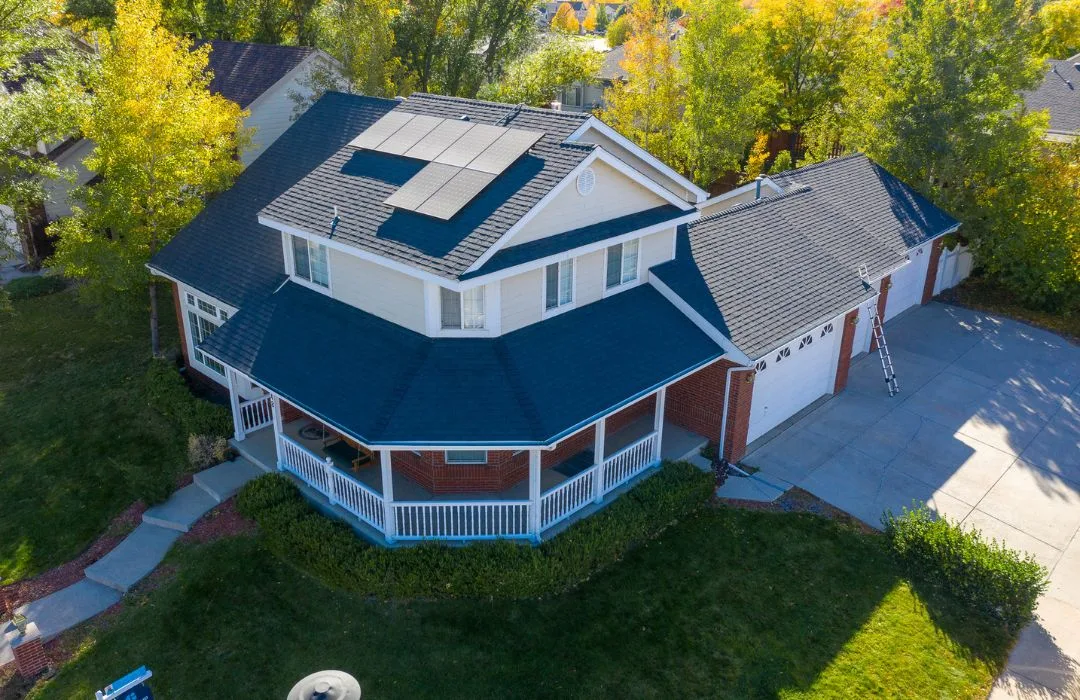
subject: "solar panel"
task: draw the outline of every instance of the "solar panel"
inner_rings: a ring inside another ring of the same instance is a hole
[[[415,210],[419,213],[446,220],[451,218],[466,205],[495,178],[496,174],[467,169],[462,169],[437,191]]]
[[[405,157],[428,161],[432,161],[468,131],[476,125],[468,121],[447,119],[443,121],[411,148],[404,153]]]
[[[435,163],[429,163],[383,202],[395,207],[410,210],[417,210],[424,202],[452,179],[456,175],[461,172],[462,168]]]
[[[496,174],[500,174],[530,148],[544,135],[540,132],[515,129],[510,129],[465,166],[471,169]]]
[[[350,147],[366,149],[374,149],[385,140],[414,118],[415,115],[406,112],[390,111],[349,143]]]
[[[500,137],[509,130],[505,128],[480,124],[476,125],[433,160],[435,162],[464,167]]]
[[[398,155],[402,155],[422,139],[437,126],[443,122],[442,118],[423,115],[414,117],[397,131],[375,147],[376,151]]]

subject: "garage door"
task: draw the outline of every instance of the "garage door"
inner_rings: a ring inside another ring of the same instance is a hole
[[[839,349],[840,336],[842,332],[842,316],[761,359],[758,363],[758,373],[755,377],[747,442],[753,441],[823,395],[832,390],[835,377],[835,362]]]
[[[925,283],[930,255],[931,243],[926,243],[909,251],[910,262],[892,274],[892,286],[889,291],[886,301],[884,320],[887,321],[910,307],[920,304]]]

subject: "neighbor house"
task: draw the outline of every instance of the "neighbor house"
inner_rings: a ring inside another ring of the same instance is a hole
[[[1049,117],[1049,126],[1045,140],[1057,142],[1074,142],[1080,134],[1080,54],[1064,60],[1051,60],[1047,62],[1047,71],[1041,84],[1034,90],[1024,94],[1025,107],[1029,111],[1047,110]]]
[[[820,397],[843,388],[850,356],[867,348],[865,329],[878,314],[890,317],[923,302],[941,285],[942,237],[959,224],[861,155],[785,173],[743,204],[718,201],[592,116],[421,94],[397,101],[330,93],[321,99],[151,261],[151,270],[173,282],[186,364],[193,377],[229,391],[238,449],[264,468],[285,470],[375,542],[430,539],[526,538],[535,541],[602,506],[666,460],[692,457],[709,442],[728,460],[738,461],[751,441]],[[721,212],[702,218],[704,204]]]

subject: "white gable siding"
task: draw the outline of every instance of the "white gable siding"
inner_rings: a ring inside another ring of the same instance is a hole
[[[243,124],[247,127],[252,127],[256,130],[252,137],[252,144],[243,152],[241,159],[245,167],[254,161],[260,154],[283,134],[291,124],[295,102],[289,97],[290,91],[310,96],[310,90],[299,83],[310,71],[315,61],[325,61],[317,54],[313,54],[277,83],[259,97],[249,106],[250,114]]]
[[[505,334],[542,320],[543,269],[534,269],[502,280],[500,294],[502,319],[501,326]]]
[[[595,188],[589,195],[583,196],[577,192],[576,182],[571,182],[511,238],[507,245],[513,246],[667,204],[664,199],[601,161],[596,161],[591,166],[596,176]]]
[[[673,258],[675,229],[669,229],[642,238],[640,253],[641,261],[641,275],[643,282],[647,277],[649,268],[658,264],[668,261]]]
[[[600,250],[578,257],[575,262],[576,268],[576,297],[575,301],[579,306],[598,301],[603,298],[604,285],[606,250]]]
[[[687,191],[685,187],[635,155],[628,149],[594,129],[590,128],[578,140],[582,143],[593,143],[598,145],[658,184],[684,200],[691,203],[696,201],[695,195]]]
[[[423,282],[419,279],[331,248],[329,253],[331,288],[331,295],[336,299],[419,333],[426,332],[424,290]]]

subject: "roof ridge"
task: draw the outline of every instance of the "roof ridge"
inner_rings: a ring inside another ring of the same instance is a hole
[[[578,113],[542,108],[521,104],[516,104],[483,100],[472,98],[465,98],[453,96],[440,95],[432,93],[416,92],[405,98],[406,102],[413,97],[428,98],[433,98],[439,101],[443,101],[499,108],[510,110],[516,109],[552,117],[565,118],[571,121],[584,122],[590,116],[586,113]]]
[[[869,158],[864,152],[855,152],[845,155],[828,159],[775,174],[775,178],[787,178],[794,174],[806,172],[829,164],[854,159],[861,157],[869,160]],[[765,177],[772,177],[768,175]]]
[[[689,222],[688,226],[695,226],[756,207],[757,206],[786,199],[799,194],[810,192],[813,188],[809,185],[796,185],[781,193],[776,195],[762,197],[747,202],[743,202],[717,213]]]

